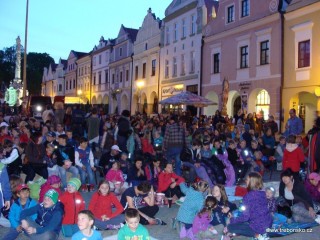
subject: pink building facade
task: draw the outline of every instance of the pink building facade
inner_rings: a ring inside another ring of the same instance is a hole
[[[204,114],[213,115],[215,111],[222,108],[222,84],[224,79],[228,79],[229,83],[229,91],[227,103],[227,115],[232,116],[241,109],[248,113],[256,112],[267,119],[269,114],[273,114],[278,121],[280,115],[281,62],[282,57],[281,42],[281,16],[278,10],[278,1],[274,0],[265,0],[261,1],[253,0],[220,0],[218,10],[213,18],[206,26],[204,30],[204,41],[202,65],[202,95],[217,103],[217,106],[211,106],[204,108]]]

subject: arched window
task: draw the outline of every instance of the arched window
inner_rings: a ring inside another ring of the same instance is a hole
[[[264,119],[268,119],[270,104],[270,97],[267,91],[265,90],[261,90],[258,94],[256,100],[256,113],[259,114],[263,115]]]

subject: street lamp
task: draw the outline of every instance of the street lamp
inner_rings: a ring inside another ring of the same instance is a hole
[[[137,88],[138,102],[138,113],[140,109],[139,110],[139,105],[141,105],[141,89],[144,87],[145,83],[143,80],[138,80],[136,83]]]
[[[80,89],[78,89],[77,92],[77,94],[79,98],[79,106],[80,104],[80,98],[82,94],[82,90]]]

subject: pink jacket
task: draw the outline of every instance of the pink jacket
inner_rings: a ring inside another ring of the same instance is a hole
[[[123,177],[123,172],[120,170],[115,170],[111,168],[107,173],[105,178],[107,179],[105,180],[112,182],[116,181],[125,182],[124,178]]]

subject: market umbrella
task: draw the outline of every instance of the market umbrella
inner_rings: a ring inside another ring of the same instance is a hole
[[[217,103],[211,101],[203,97],[192,93],[187,91],[185,91],[173,96],[163,100],[159,102],[160,104],[165,105],[188,105],[198,107],[206,107],[210,105],[217,105]]]

